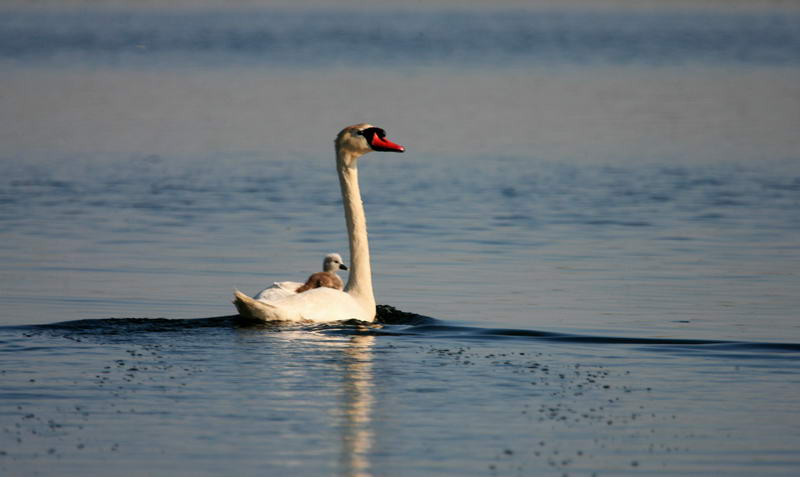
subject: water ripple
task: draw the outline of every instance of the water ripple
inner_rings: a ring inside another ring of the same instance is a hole
[[[137,318],[118,318],[79,320],[41,325],[14,327],[27,333],[50,333],[70,338],[91,338],[116,337],[136,339],[140,334],[159,333],[189,332],[207,329],[250,329],[275,332],[298,331],[346,336],[357,335],[424,337],[439,339],[499,340],[504,339],[517,339],[587,345],[639,345],[643,349],[658,351],[700,352],[732,358],[797,357],[800,352],[800,343],[782,343],[735,341],[704,339],[667,338],[589,335],[561,333],[539,330],[500,328],[487,328],[455,325],[430,317],[402,311],[388,305],[379,305],[376,323],[368,323],[355,320],[311,325],[290,323],[256,323],[243,321],[238,315],[193,319]]]

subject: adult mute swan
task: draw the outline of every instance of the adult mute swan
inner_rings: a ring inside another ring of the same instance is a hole
[[[272,286],[264,289],[254,296],[255,301],[270,302],[307,290],[324,286],[341,290],[345,287],[341,279],[335,271],[348,269],[343,263],[341,256],[336,253],[332,253],[325,256],[323,262],[323,272],[318,272],[310,276],[305,283],[290,281],[278,282],[274,282]]]
[[[323,262],[323,271],[312,274],[303,285],[296,289],[296,293],[301,293],[315,288],[326,287],[340,290],[344,290],[344,284],[342,280],[337,274],[337,270],[348,270],[348,267],[343,263],[340,254],[333,253],[326,256]]]
[[[335,142],[336,154],[336,165],[341,189],[350,249],[351,267],[349,278],[344,290],[322,287],[271,301],[256,301],[236,289],[233,302],[242,317],[264,321],[303,321],[324,322],[354,319],[373,322],[376,310],[372,286],[366,219],[359,190],[357,163],[361,156],[371,151],[405,152],[403,147],[388,140],[383,129],[363,123],[344,128],[338,135]]]

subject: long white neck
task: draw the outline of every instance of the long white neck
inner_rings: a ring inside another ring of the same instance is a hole
[[[371,276],[371,269],[366,220],[365,214],[359,188],[358,175],[356,164],[359,155],[348,151],[337,150],[337,168],[341,189],[349,242],[351,267],[348,282],[344,291],[348,293],[354,298],[366,309],[374,313],[375,305]]]

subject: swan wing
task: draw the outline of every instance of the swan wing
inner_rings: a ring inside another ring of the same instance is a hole
[[[253,297],[255,300],[263,302],[270,302],[279,300],[295,294],[297,289],[303,285],[303,283],[288,281],[276,282],[271,286],[262,290]]]
[[[327,322],[354,319],[371,322],[374,318],[374,310],[365,310],[352,296],[345,292],[331,288],[321,287],[298,294],[291,295],[281,299],[269,302],[257,301],[236,290],[234,303],[242,316],[262,321],[302,321]]]

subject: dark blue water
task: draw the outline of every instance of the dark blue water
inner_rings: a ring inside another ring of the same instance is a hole
[[[190,63],[249,62],[272,64],[412,65],[460,62],[476,65],[541,62],[564,62],[625,64],[740,63],[796,66],[800,61],[800,16],[795,12],[750,12],[742,13],[707,10],[683,12],[660,11],[598,10],[455,9],[423,10],[381,8],[343,9],[325,6],[302,11],[280,9],[191,11],[67,10],[48,12],[9,11],[0,16],[0,58],[24,61],[97,61],[107,64],[143,61],[162,61],[167,57]]]
[[[253,475],[795,475],[800,467],[796,444],[800,441],[800,136],[800,15],[761,4],[735,11],[700,5],[693,8],[502,8],[490,5],[406,9],[342,7],[102,9],[83,3],[80,8],[21,8],[0,12],[0,383],[0,474],[10,475]],[[233,287],[252,293],[277,280],[302,280],[327,252],[348,252],[333,164],[332,138],[342,126],[366,120],[381,126],[408,151],[403,155],[369,154],[359,166],[371,241],[376,298],[382,304],[377,325],[351,322],[309,326],[246,325],[237,319],[230,301]]]

